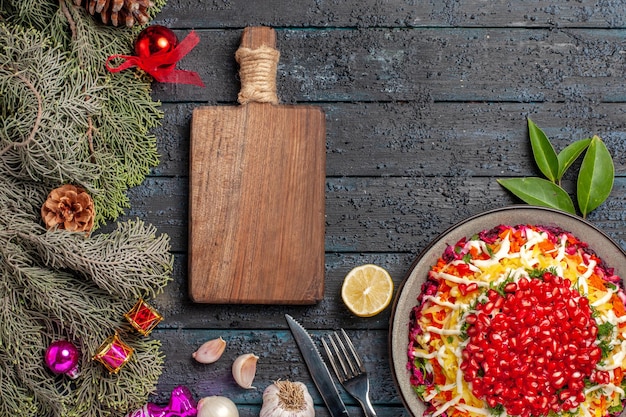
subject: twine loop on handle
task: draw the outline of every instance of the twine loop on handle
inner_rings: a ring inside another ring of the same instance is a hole
[[[235,57],[240,67],[239,72],[241,87],[238,97],[238,102],[243,105],[249,102],[260,102],[265,103],[278,104],[278,98],[276,90],[276,80],[277,68],[280,54],[277,49],[264,45],[258,48],[252,49],[244,47],[240,47],[236,52]]]

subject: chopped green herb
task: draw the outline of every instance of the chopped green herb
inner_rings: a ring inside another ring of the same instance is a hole
[[[546,271],[546,269],[534,269],[530,270],[527,270],[527,274],[528,273],[530,278],[533,279],[543,279],[543,276]]]
[[[609,341],[604,340],[600,341],[599,346],[602,352],[602,357],[603,359],[607,358],[612,351],[613,347]]]
[[[498,404],[494,407],[488,407],[491,413],[491,414],[500,415],[504,412],[504,407],[502,404]]]
[[[589,305],[589,307],[591,311],[591,316],[592,318],[596,318],[599,317],[599,313],[595,307],[591,305]]]
[[[613,332],[613,330],[615,326],[609,322],[606,322],[598,326],[598,337],[604,337],[611,336]]]

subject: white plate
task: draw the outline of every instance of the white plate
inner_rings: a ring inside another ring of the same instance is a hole
[[[623,278],[626,277],[626,254],[621,247],[592,224],[578,217],[559,211],[546,208],[530,206],[511,206],[476,215],[450,228],[428,246],[414,262],[399,289],[395,299],[390,323],[389,336],[392,374],[404,405],[413,416],[421,417],[425,409],[425,405],[414,392],[410,384],[410,376],[407,367],[408,358],[407,356],[410,312],[415,305],[422,286],[426,279],[429,270],[443,253],[447,246],[454,244],[463,237],[470,237],[479,232],[501,225],[515,225],[524,224],[554,226],[570,233],[586,243],[608,266],[614,268],[615,274]]]

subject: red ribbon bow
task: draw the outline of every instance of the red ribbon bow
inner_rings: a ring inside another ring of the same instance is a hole
[[[195,47],[199,43],[199,38],[193,30],[190,34],[173,49],[167,53],[157,54],[145,57],[132,56],[126,55],[113,55],[108,58],[105,65],[110,72],[118,72],[135,66],[139,67],[148,73],[156,80],[160,82],[169,83],[191,84],[203,87],[205,86],[199,76],[196,72],[175,69],[175,64]],[[126,60],[117,67],[110,67],[109,62],[117,58],[121,58]]]

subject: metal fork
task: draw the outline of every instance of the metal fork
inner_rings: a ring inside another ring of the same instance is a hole
[[[341,335],[335,332],[328,336],[328,342],[322,337],[322,343],[334,371],[339,381],[343,386],[360,404],[364,412],[366,417],[375,417],[376,413],[371,403],[369,396],[369,382],[366,370],[363,362],[355,350],[354,346],[350,339],[344,330],[340,329]]]

